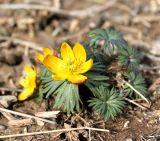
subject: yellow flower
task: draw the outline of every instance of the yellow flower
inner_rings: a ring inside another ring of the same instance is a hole
[[[84,73],[91,69],[91,68],[93,64],[93,60],[91,59],[90,58],[87,62],[86,59],[87,57],[86,52],[84,48],[81,44],[77,42],[73,48],[73,50],[66,42],[62,44],[61,49],[61,55],[62,59],[52,55],[49,55],[44,59],[43,64],[53,73],[52,78],[55,80],[64,80],[66,79],[71,82],[75,84],[79,84],[84,82],[87,78],[85,75],[81,75]]]
[[[42,64],[44,59],[47,55],[56,55],[56,54],[55,50],[51,50],[50,48],[43,48],[43,54],[39,53],[36,54],[36,60],[37,62]]]
[[[37,76],[36,68],[34,67],[25,66],[24,68],[25,78],[21,78],[20,80],[20,84],[24,87],[24,90],[19,94],[18,99],[18,100],[22,101],[25,100],[33,94],[34,90],[36,87],[36,74]]]

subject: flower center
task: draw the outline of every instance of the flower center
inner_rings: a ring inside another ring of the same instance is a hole
[[[72,74],[79,74],[80,72],[80,70],[82,63],[81,61],[76,60],[67,64],[69,72]]]

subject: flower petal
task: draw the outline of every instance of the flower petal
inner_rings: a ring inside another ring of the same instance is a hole
[[[22,101],[25,100],[33,94],[34,90],[33,88],[27,88],[29,89],[24,89],[23,92],[20,93],[18,97],[18,100]]]
[[[48,55],[47,58],[46,56],[43,62],[43,63],[52,73],[56,73],[65,72],[65,65],[64,61],[52,55]]]
[[[36,75],[36,69],[33,65],[33,67],[28,66],[24,66],[24,70],[27,76],[30,76],[35,77]]]
[[[88,61],[83,63],[80,67],[79,73],[84,73],[91,69],[91,68],[93,65],[93,61],[94,60],[90,59]]]
[[[83,62],[87,61],[86,60],[86,52],[83,46],[84,45],[82,45],[78,42],[74,45],[73,50],[76,60]]]
[[[44,57],[41,53],[37,53],[36,56],[36,60],[38,63],[42,63],[44,59]]]
[[[68,77],[66,73],[59,73],[61,74],[52,75],[52,79],[57,80],[64,80],[68,78],[66,77]]]
[[[79,84],[84,83],[87,79],[87,77],[83,75],[71,75],[68,77],[68,81],[69,81],[75,84]]]
[[[28,81],[28,79],[27,78],[23,79],[25,78],[21,78],[19,82],[23,87],[27,87]]]
[[[61,56],[65,62],[73,62],[75,59],[73,52],[70,46],[65,42],[64,42],[61,47]]]
[[[29,66],[24,66],[24,71],[28,74],[32,74],[33,71],[31,67]]]
[[[53,50],[52,50],[49,48],[43,48],[43,53],[45,58],[47,55],[52,55],[53,54]]]

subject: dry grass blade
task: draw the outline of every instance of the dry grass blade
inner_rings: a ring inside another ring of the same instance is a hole
[[[9,138],[17,137],[30,136],[44,134],[54,133],[59,132],[65,132],[79,130],[83,130],[87,129],[84,127],[80,127],[82,128],[77,128],[63,129],[56,130],[42,131],[38,132],[26,133],[18,134],[8,135],[0,136],[0,139]]]
[[[84,127],[79,127],[81,128],[76,128],[62,129],[55,130],[43,131],[38,132],[26,133],[19,134],[7,135],[0,136],[0,139],[9,138],[17,137],[30,136],[35,135],[46,134],[60,132],[66,132],[78,130],[91,130],[89,131],[93,130],[96,131],[109,132],[109,130],[96,128]]]
[[[52,121],[45,119],[34,116],[22,113],[10,110],[4,108],[0,108],[0,111],[3,112],[9,113],[20,116],[29,118],[33,118],[33,119],[45,122],[52,124],[56,125],[54,124],[57,124],[53,121]]]
[[[128,86],[137,94],[144,100],[148,103],[150,102],[138,91],[129,83],[125,81],[123,82]]]
[[[87,127],[85,128],[89,130],[90,129],[91,130],[103,132],[110,132],[110,130],[97,128]]]
[[[137,106],[143,110],[146,110],[147,108],[139,104],[134,101],[127,98],[124,98],[126,101],[131,103]]]

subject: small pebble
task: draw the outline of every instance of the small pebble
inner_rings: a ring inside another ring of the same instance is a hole
[[[37,122],[37,125],[42,126],[40,127],[44,126],[44,122],[39,120],[35,121]]]
[[[128,128],[130,121],[126,121],[124,124],[124,128]]]
[[[129,138],[127,138],[126,141],[133,141],[133,139]]]
[[[0,124],[0,130],[5,130],[6,128],[6,126]]]

